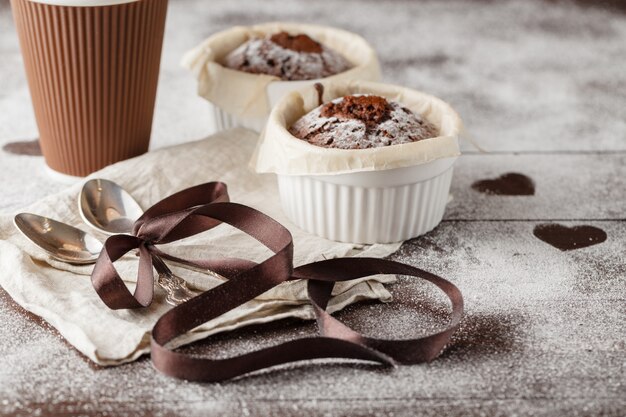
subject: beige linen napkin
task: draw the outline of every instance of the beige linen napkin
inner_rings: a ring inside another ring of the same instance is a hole
[[[48,321],[78,350],[100,365],[116,365],[134,360],[149,350],[149,333],[156,320],[170,308],[164,301],[164,293],[157,288],[153,304],[146,309],[113,311],[108,309],[93,290],[90,280],[91,266],[72,266],[50,259],[45,253],[22,236],[13,225],[13,215],[0,216],[0,284],[18,304]],[[285,225],[293,233],[295,250],[294,259],[296,266],[318,260],[348,255],[382,257],[395,251],[399,244],[360,247],[350,244],[333,242],[305,233],[289,222],[282,213],[274,176],[253,174],[247,167],[258,135],[243,129],[234,129],[199,141],[156,151],[111,166],[91,176],[116,181],[126,188],[145,209],[166,196],[192,185],[218,180],[227,183],[232,200],[258,209]],[[216,319],[206,323],[176,341],[176,345],[183,345],[210,335],[248,325],[292,317],[311,319],[313,314],[307,299],[305,282],[299,281],[280,285],[256,299]],[[245,234],[223,224],[205,233],[162,247],[165,251],[194,259],[222,254],[259,261],[268,256],[268,250]],[[392,298],[382,284],[393,281],[393,277],[378,276],[337,285],[328,310],[336,311],[357,300],[372,299],[388,301]],[[77,197],[82,184],[77,184],[63,192],[46,198],[22,210],[56,219],[94,233],[81,222],[77,209]],[[188,280],[193,287],[206,290],[221,282],[201,274],[173,267],[174,272]],[[131,288],[136,278],[137,259],[131,254],[115,264]],[[105,236],[93,233],[104,242]]]

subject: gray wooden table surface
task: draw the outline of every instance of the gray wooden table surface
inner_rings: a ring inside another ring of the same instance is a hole
[[[275,20],[313,22],[341,27],[362,34],[378,49],[386,80],[427,91],[449,101],[462,116],[470,133],[489,153],[482,154],[467,144],[455,171],[450,202],[443,223],[430,234],[408,242],[391,257],[443,275],[459,286],[465,295],[467,315],[450,348],[434,363],[388,369],[359,364],[317,362],[287,366],[221,384],[186,383],[157,374],[147,359],[113,369],[95,368],[47,325],[18,306],[0,289],[0,415],[112,415],[117,416],[168,415],[326,415],[436,416],[547,415],[553,416],[626,415],[626,56],[626,9],[617,2],[602,6],[596,2],[524,1],[279,1],[173,0],[170,6],[152,143],[153,149],[207,136],[206,104],[196,96],[193,78],[178,65],[183,52],[214,32],[233,25]],[[432,290],[406,278],[390,288],[396,300],[390,305],[368,305],[350,308],[338,316],[366,333],[394,337],[418,335],[443,323],[446,313]],[[0,145],[38,137],[8,1],[0,0]],[[65,187],[45,176],[43,158],[0,152],[0,212],[7,213]],[[293,321],[223,335],[190,349],[225,356],[314,331],[310,324]],[[554,222],[568,226],[591,225],[606,231],[607,241],[590,247],[563,252],[533,236],[535,225]],[[519,172],[535,180],[535,196],[497,196],[478,193],[471,184],[509,172]]]

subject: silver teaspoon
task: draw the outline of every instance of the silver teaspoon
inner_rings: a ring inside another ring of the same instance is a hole
[[[115,182],[103,179],[93,179],[85,182],[78,199],[79,211],[82,218],[88,225],[101,232],[110,235],[122,233],[130,233],[135,220],[143,214],[143,210],[132,196]],[[159,264],[160,268],[163,272],[159,272],[157,282],[166,292],[168,303],[176,305],[198,295],[187,286],[186,281],[173,273],[158,256],[153,255],[154,262]],[[211,273],[203,270],[204,273]]]
[[[77,228],[49,218],[29,213],[22,213],[15,216],[14,223],[20,232],[27,238],[41,248],[53,258],[71,264],[90,264],[95,263],[103,246],[99,240]]]
[[[45,217],[29,213],[20,213],[14,217],[14,223],[21,233],[55,259],[66,263],[80,265],[95,264],[103,247],[101,242],[86,232],[67,224]],[[185,281],[171,273],[159,258],[155,258],[154,262],[159,264],[162,269],[169,271],[170,275],[160,272],[157,279],[157,284],[165,290],[167,304],[177,305],[196,295],[187,288]]]
[[[79,195],[78,199],[79,212],[82,218],[88,225],[101,232],[108,235],[123,234],[131,233],[134,222],[143,214],[143,210],[132,196],[117,184],[111,181],[103,179],[92,179],[85,183]]]

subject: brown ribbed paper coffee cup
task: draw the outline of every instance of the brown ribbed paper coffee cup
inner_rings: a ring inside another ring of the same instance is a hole
[[[109,164],[145,153],[148,149],[153,117],[166,13],[168,0],[130,0],[126,3],[102,6],[72,6],[48,4],[30,0],[11,0],[12,7],[22,51],[43,153],[49,168],[62,173],[77,176],[84,176]]]

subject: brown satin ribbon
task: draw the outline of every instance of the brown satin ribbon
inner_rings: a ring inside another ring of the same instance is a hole
[[[138,308],[148,306],[152,301],[154,280],[153,269],[160,266],[151,259],[156,256],[212,270],[226,277],[227,281],[170,310],[159,319],[152,330],[151,353],[153,364],[160,371],[168,375],[188,380],[218,382],[279,364],[318,358],[344,358],[377,362],[384,365],[413,364],[432,360],[440,354],[459,325],[463,312],[463,298],[458,288],[445,279],[418,268],[396,262],[370,258],[340,258],[316,262],[294,268],[292,235],[284,226],[255,209],[229,201],[226,185],[217,181],[187,189],[168,197],[150,208],[135,224],[132,235],[118,235],[108,238],[92,274],[93,286],[106,305],[113,309]],[[368,338],[351,329],[327,313],[326,309],[335,283],[379,274],[399,274],[417,277],[433,283],[448,296],[452,304],[451,321],[443,331],[420,338],[399,340]],[[299,279],[308,280],[308,294],[316,315],[320,336],[297,339],[228,359],[212,359],[184,354],[168,348],[168,343],[198,326],[240,306],[283,282]],[[159,250],[156,245],[168,243],[206,231],[222,223],[226,223],[250,235],[274,253],[261,263],[234,258],[197,260],[191,261],[174,257]],[[136,289],[132,295],[114,267],[114,262],[128,252],[139,249],[139,265]]]

